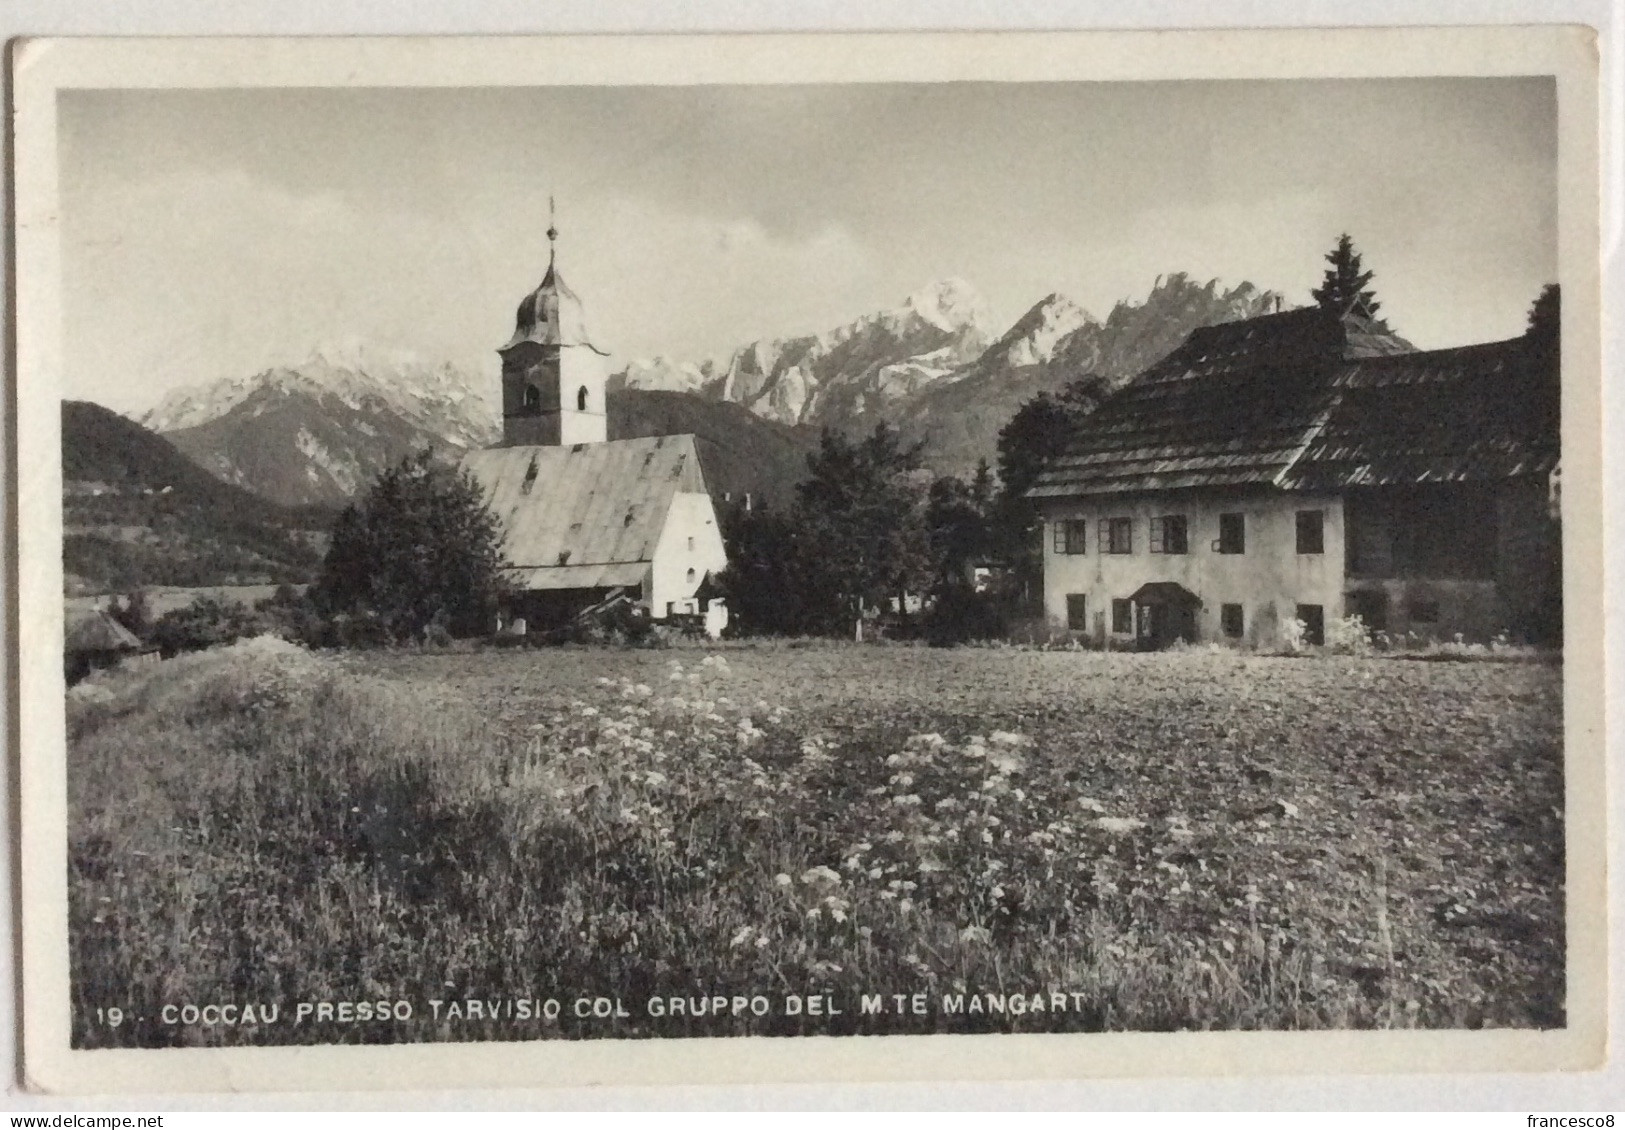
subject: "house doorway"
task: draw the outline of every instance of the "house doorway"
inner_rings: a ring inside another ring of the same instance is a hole
[[[1179,584],[1172,582],[1153,582],[1142,586],[1131,598],[1137,610],[1136,623],[1137,646],[1143,650],[1160,650],[1178,641],[1195,642],[1197,638],[1196,611],[1201,605],[1200,598]]]

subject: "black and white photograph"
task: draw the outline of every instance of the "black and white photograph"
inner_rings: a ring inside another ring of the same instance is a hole
[[[51,859],[64,992],[47,1024],[75,1051],[773,1038],[1276,1032],[1547,1034],[1600,1023],[1575,978],[1576,916],[1600,922],[1600,829],[1576,857],[1573,773],[1601,780],[1600,734],[1571,698],[1602,609],[1566,552],[1595,495],[1596,342],[1595,269],[1562,258],[1559,75],[1546,71],[1291,77],[1003,77],[743,80],[694,77],[431,81],[76,83],[52,91],[53,277],[20,274],[22,337],[53,336],[33,392],[58,420],[19,533],[57,704],[61,821]],[[57,312],[28,329],[33,284]]]

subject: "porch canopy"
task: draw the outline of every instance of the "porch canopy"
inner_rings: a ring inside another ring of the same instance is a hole
[[[1141,586],[1130,598],[1133,603],[1142,606],[1200,607],[1202,603],[1201,599],[1189,590],[1176,582],[1150,582]]]

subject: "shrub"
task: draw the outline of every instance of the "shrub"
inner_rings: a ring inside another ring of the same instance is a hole
[[[189,605],[166,613],[154,623],[151,636],[165,658],[184,652],[199,650],[263,634],[267,627],[264,619],[241,603],[208,596],[200,596]]]
[[[1343,654],[1368,654],[1372,648],[1372,640],[1370,631],[1357,613],[1330,621],[1326,626],[1326,646],[1331,651]]]
[[[1279,635],[1282,648],[1289,653],[1298,653],[1305,649],[1306,623],[1295,617],[1283,619],[1279,624]]]
[[[925,616],[923,634],[932,647],[952,646],[969,642],[1001,638],[1006,634],[1008,626],[1000,604],[991,595],[979,593],[966,585],[950,585],[940,589]]]

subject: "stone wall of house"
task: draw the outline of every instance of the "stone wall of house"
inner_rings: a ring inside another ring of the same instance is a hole
[[[1067,631],[1107,646],[1133,646],[1133,633],[1114,631],[1113,600],[1126,600],[1148,582],[1175,582],[1196,595],[1203,602],[1196,615],[1197,640],[1272,646],[1279,640],[1281,622],[1296,617],[1299,604],[1319,606],[1326,624],[1343,615],[1344,549],[1343,507],[1340,497],[1258,490],[1247,492],[1181,492],[1054,501],[1045,507],[1044,598],[1046,616],[1054,630]],[[1151,522],[1168,514],[1185,516],[1186,550],[1183,554],[1150,552]],[[1320,512],[1323,540],[1320,553],[1297,553],[1297,513]],[[1130,552],[1104,553],[1100,525],[1115,518],[1130,520]],[[1243,515],[1245,542],[1243,553],[1220,553],[1221,514]],[[1085,522],[1083,553],[1065,553],[1064,530],[1058,535],[1057,525],[1068,520]],[[1226,604],[1241,606],[1241,636],[1227,636],[1223,619]],[[1086,626],[1076,627],[1076,598],[1083,597]]]

